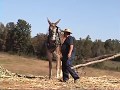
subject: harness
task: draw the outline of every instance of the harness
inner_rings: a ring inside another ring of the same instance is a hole
[[[51,52],[55,51],[56,48],[60,45],[61,47],[61,41],[59,31],[58,33],[59,27],[57,27],[57,29],[56,36],[54,41],[50,40],[50,35],[48,35],[47,40],[47,47]]]

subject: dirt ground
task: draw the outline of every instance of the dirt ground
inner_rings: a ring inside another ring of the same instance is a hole
[[[0,65],[2,66],[6,69],[12,72],[25,75],[36,75],[41,77],[35,78],[31,78],[33,79],[27,78],[14,76],[10,76],[8,75],[7,77],[5,76],[0,77],[0,90],[4,90],[8,89],[15,90],[52,90],[120,90],[120,72],[111,71],[103,70],[96,69],[88,67],[82,68],[81,67],[78,71],[79,77],[80,75],[80,80],[76,83],[74,83],[72,78],[66,83],[61,82],[55,78],[55,63],[53,63],[53,76],[51,80],[48,79],[48,62],[46,61],[39,60],[35,58],[31,58],[12,55],[1,53],[0,54]]]

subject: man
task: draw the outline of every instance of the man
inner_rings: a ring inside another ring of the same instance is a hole
[[[71,29],[66,29],[62,32],[64,32],[64,42],[63,42],[61,51],[62,53],[62,66],[63,78],[63,82],[65,82],[69,80],[69,72],[74,79],[75,84],[76,82],[79,78],[79,77],[75,71],[73,70],[75,69],[71,69],[72,65],[72,61],[74,60],[75,56],[75,51],[74,42],[74,38],[71,36],[69,35],[72,34],[70,30]]]

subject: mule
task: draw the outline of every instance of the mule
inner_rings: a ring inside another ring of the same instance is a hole
[[[59,27],[56,25],[60,22],[60,18],[57,22],[54,23],[52,22],[48,19],[47,18],[49,25],[48,33],[47,40],[47,46],[46,44],[47,50],[47,56],[49,63],[49,80],[51,78],[52,74],[52,67],[53,55],[55,57],[56,61],[56,78],[58,79],[62,78],[62,74],[61,63],[61,49],[62,39],[62,35],[59,31]]]

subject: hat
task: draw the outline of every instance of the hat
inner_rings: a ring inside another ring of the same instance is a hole
[[[70,29],[66,29],[62,32],[69,32],[71,35],[72,33]]]

